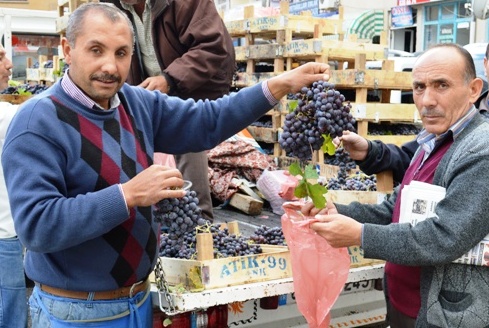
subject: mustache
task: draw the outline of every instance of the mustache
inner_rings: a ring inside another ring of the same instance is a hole
[[[443,116],[443,112],[433,108],[431,109],[426,108],[422,108],[421,112],[420,110],[420,115],[423,116]]]
[[[107,74],[94,74],[90,76],[90,80],[97,80],[101,82],[116,82],[120,83],[121,81],[121,77],[117,75]]]

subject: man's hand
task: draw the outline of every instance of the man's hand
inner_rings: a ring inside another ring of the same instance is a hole
[[[343,135],[339,138],[339,143],[336,139],[332,142],[334,142],[337,147],[341,141],[345,150],[349,153],[350,157],[354,160],[363,160],[367,157],[368,151],[368,141],[364,138],[353,132],[347,131],[343,131]]]
[[[302,87],[311,85],[312,83],[320,80],[327,81],[330,77],[330,67],[327,63],[309,62],[290,71],[285,72],[272,78],[267,81],[269,89],[272,94],[276,99],[280,99],[289,93],[299,92]]]
[[[341,247],[356,246],[361,246],[362,224],[351,218],[340,214],[333,214],[331,215],[317,215],[316,219],[321,222],[312,223],[310,227],[326,240],[332,246],[337,248]]]
[[[122,186],[127,205],[130,209],[136,206],[149,206],[155,204],[165,198],[182,198],[186,192],[180,189],[173,190],[176,188],[181,188],[184,182],[180,171],[169,167],[155,164],[149,167],[124,184]]]
[[[153,76],[155,77],[150,77],[144,80],[139,86],[151,91],[156,90],[158,90],[163,93],[168,93],[169,91],[169,86],[165,77],[163,76]]]
[[[336,208],[333,202],[329,201],[328,201],[325,208],[321,209],[315,208],[313,202],[308,202],[303,205],[301,209],[301,213],[307,216],[313,217],[319,214],[322,215],[332,214],[336,214],[338,213]]]

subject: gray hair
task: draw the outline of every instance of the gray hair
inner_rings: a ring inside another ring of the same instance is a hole
[[[122,19],[126,21],[131,32],[132,37],[133,45],[135,44],[135,35],[133,26],[127,15],[111,3],[89,2],[88,3],[84,3],[80,6],[72,13],[70,14],[66,30],[66,36],[67,40],[71,47],[75,47],[75,42],[79,35],[83,33],[83,26],[84,20],[87,15],[88,11],[94,10],[102,13],[112,22],[118,22]]]

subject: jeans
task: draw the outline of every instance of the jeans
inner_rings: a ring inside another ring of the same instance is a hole
[[[0,328],[25,328],[27,325],[27,304],[25,278],[23,264],[23,247],[17,237],[0,240]]]
[[[118,328],[148,328],[152,327],[152,300],[150,296],[150,290],[140,292],[131,298],[127,297],[111,300],[97,300],[64,298],[47,293],[43,291],[36,285],[29,300],[32,325],[33,328],[56,328],[95,327],[99,328],[103,327]]]

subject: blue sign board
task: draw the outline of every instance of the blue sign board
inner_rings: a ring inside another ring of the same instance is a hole
[[[410,6],[399,6],[395,7],[392,7],[391,11],[392,21],[392,26],[395,27],[401,27],[412,26],[413,24],[413,19],[412,10]]]

